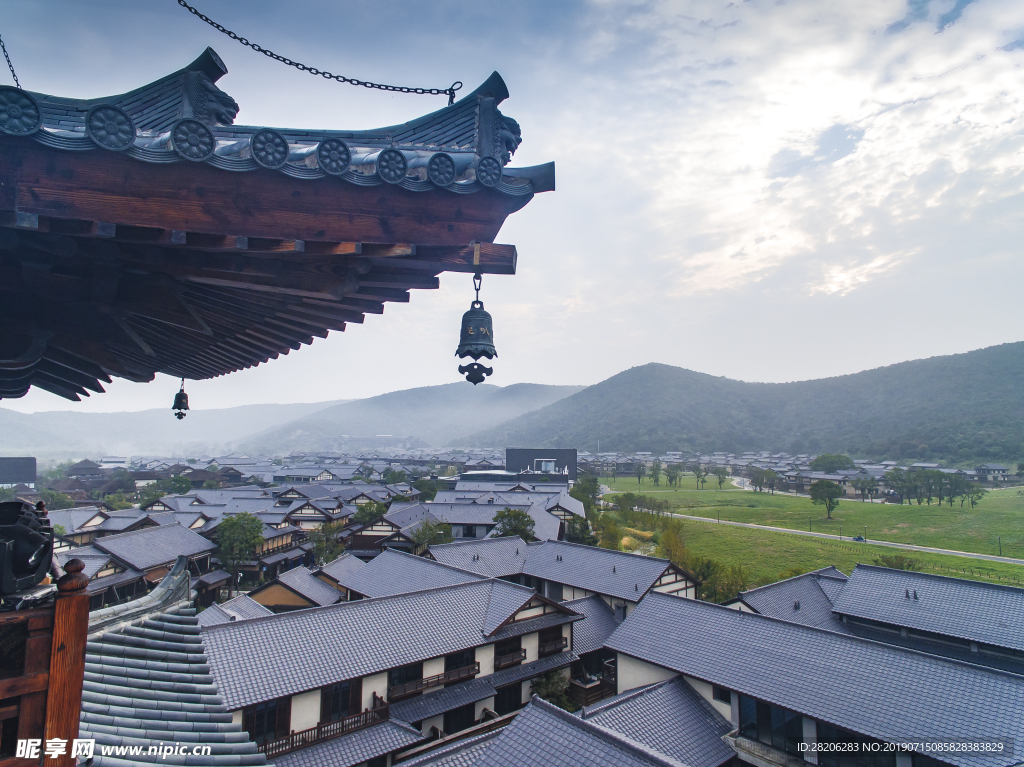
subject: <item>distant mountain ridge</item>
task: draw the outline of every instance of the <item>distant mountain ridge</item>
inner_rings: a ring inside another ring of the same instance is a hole
[[[599,439],[602,451],[702,451],[785,450],[791,452],[837,452],[891,459],[907,457],[953,461],[977,458],[1024,460],[1024,341],[958,354],[911,361],[844,376],[781,384],[747,383],[656,363],[627,370],[547,407],[471,436],[467,444],[566,447],[595,451]]]
[[[254,453],[287,453],[292,451],[335,450],[342,444],[341,435],[370,436],[381,434],[417,437],[431,447],[457,446],[471,433],[483,428],[497,427],[501,423],[551,404],[582,390],[582,386],[559,386],[523,383],[501,387],[485,384],[474,386],[465,381],[451,384],[402,390],[334,406],[266,431],[245,441],[239,448]]]
[[[71,411],[51,411],[26,414],[0,407],[0,455],[33,455],[41,458],[98,457],[105,455],[172,455],[192,452],[196,454],[228,452],[237,441],[264,430],[338,404],[336,400],[318,403],[244,405],[232,408],[190,410],[186,418],[180,421],[174,418],[170,408],[128,412],[102,413],[82,413]]]

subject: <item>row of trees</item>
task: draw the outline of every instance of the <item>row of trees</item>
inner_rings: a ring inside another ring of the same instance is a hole
[[[694,463],[689,465],[685,465],[681,463],[672,463],[664,468],[659,458],[655,459],[650,470],[650,477],[655,487],[660,486],[661,477],[664,475],[668,482],[669,487],[680,487],[684,476],[691,473],[696,481],[697,489],[702,489],[709,475],[715,476],[720,490],[729,477],[729,471],[723,467],[713,467],[709,464]],[[634,466],[634,472],[640,486],[643,479],[648,473],[647,467],[644,463],[640,462]]]
[[[911,504],[916,498],[918,505],[926,504],[930,505],[934,497],[941,506],[944,501],[951,507],[958,501],[962,509],[967,502],[973,509],[988,492],[986,488],[959,475],[933,470],[910,471],[898,467],[886,472],[885,479],[889,487],[899,495],[901,505],[904,500]]]

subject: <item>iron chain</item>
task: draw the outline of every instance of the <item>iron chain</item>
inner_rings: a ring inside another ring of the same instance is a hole
[[[448,95],[450,104],[454,103],[455,94],[464,84],[458,80],[446,89],[407,87],[382,84],[346,77],[305,65],[273,52],[233,32],[206,16],[183,0],[177,0],[179,5],[221,33],[263,55],[304,72],[352,85],[392,92],[426,95]]]
[[[16,74],[12,63],[1,37],[0,38],[0,47],[6,60],[8,66],[10,70],[16,86],[20,89],[20,83]]]

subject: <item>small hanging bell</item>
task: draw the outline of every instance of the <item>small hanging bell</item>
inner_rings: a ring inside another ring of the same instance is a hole
[[[491,359],[498,356],[493,343],[493,328],[491,315],[484,309],[484,305],[479,299],[479,292],[483,277],[477,273],[474,277],[474,286],[477,298],[471,303],[471,308],[463,315],[460,342],[455,356],[462,358],[471,357],[475,362],[458,368],[460,374],[464,374],[468,381],[476,385],[493,373],[493,368],[487,367],[477,362],[482,356]]]
[[[184,379],[182,379],[180,391],[176,393],[172,408],[175,412],[174,415],[179,420],[183,419],[186,415],[185,411],[189,410],[188,397],[187,393],[184,390]]]

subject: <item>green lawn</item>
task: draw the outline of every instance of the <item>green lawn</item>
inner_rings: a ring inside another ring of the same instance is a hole
[[[695,555],[720,561],[727,566],[740,565],[746,570],[751,586],[773,582],[794,568],[804,572],[834,564],[848,575],[857,563],[871,564],[875,557],[904,553],[921,563],[921,571],[1024,587],[1024,566],[977,560],[949,555],[926,554],[866,544],[841,542],[791,535],[786,533],[748,529],[693,521],[683,521],[683,534],[685,545]]]
[[[1000,535],[1003,556],[1024,559],[1024,495],[1017,495],[1019,488],[1009,488],[991,491],[974,509],[947,506],[875,504],[843,499],[831,520],[827,520],[823,507],[813,505],[808,498],[734,490],[689,490],[653,493],[646,482],[641,492],[668,501],[675,511],[696,516],[751,523],[849,536],[864,535],[881,540],[988,554],[999,554]],[[633,485],[622,489],[637,493],[635,479]]]
[[[647,494],[679,493],[689,491],[696,491],[696,477],[691,473],[685,473],[682,478],[680,485],[676,488],[669,487],[667,478],[663,475],[659,486],[655,486],[652,479],[646,475],[639,486],[635,477],[617,477],[613,479],[601,478],[600,482],[613,490]],[[710,474],[706,478],[703,493],[714,491],[718,492],[717,476]],[[729,477],[723,486],[722,492],[730,491],[743,492],[731,484],[732,477]]]

